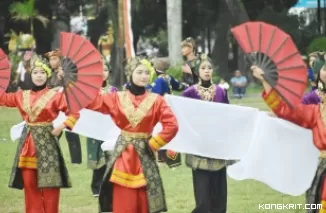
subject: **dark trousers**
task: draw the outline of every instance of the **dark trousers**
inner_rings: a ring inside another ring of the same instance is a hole
[[[239,98],[245,97],[244,96],[246,92],[246,88],[244,87],[233,87],[233,93],[234,97]]]
[[[226,213],[227,207],[227,183],[226,168],[216,171],[193,170],[192,174],[193,176],[193,181],[194,191],[196,206],[192,213]]]
[[[66,139],[68,143],[69,150],[71,158],[71,162],[74,164],[81,164],[82,162],[82,155],[80,139],[79,135],[75,133],[66,131],[65,133]],[[62,134],[58,137],[59,141],[62,135]]]
[[[158,162],[165,162],[166,160],[166,150],[158,150]]]
[[[181,165],[182,163],[181,155],[179,152],[176,158],[174,159],[168,157],[167,154],[167,150],[158,150],[158,162],[165,163],[171,168],[177,167]]]
[[[100,189],[103,179],[104,173],[105,175],[106,165],[102,166],[101,168],[93,170],[91,186],[91,188],[93,195],[99,195]]]

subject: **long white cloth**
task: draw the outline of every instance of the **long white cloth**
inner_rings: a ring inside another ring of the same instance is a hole
[[[296,196],[303,194],[311,185],[318,166],[319,151],[313,144],[311,131],[297,126],[287,121],[271,117],[260,111],[256,131],[254,137],[249,149],[243,158],[237,163],[229,167],[227,171],[229,177],[238,180],[252,179],[257,180],[266,184],[273,189],[285,194]]]
[[[238,159],[240,161],[228,167],[228,175],[232,178],[238,180],[252,179],[257,180],[266,184],[273,189],[283,193],[295,196],[302,194],[310,187],[316,170],[318,165],[318,160],[319,152],[312,142],[312,132],[281,119],[269,117],[264,113],[254,108],[208,102],[175,96],[166,95],[165,99],[178,119],[179,131],[175,138],[167,145],[163,148],[185,153],[194,154],[202,156],[220,159]],[[120,132],[119,128],[115,125],[110,116],[84,109],[83,109],[79,120],[72,131],[84,136],[106,141],[104,149],[112,149]],[[65,118],[64,114],[60,114],[54,124],[62,123]],[[160,123],[154,127],[153,136],[161,130]]]

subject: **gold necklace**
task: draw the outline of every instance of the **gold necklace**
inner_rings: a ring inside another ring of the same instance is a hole
[[[215,96],[216,88],[216,87],[213,83],[210,87],[206,88],[201,86],[197,84],[196,86],[195,84],[195,88],[200,96],[202,100],[207,101],[213,101]]]

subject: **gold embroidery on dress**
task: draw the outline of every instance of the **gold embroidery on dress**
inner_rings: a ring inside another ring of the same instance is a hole
[[[320,105],[319,103],[320,107],[318,108],[320,108],[320,112],[323,123],[326,128],[326,95],[325,93],[321,91],[317,91],[317,94],[320,98]]]
[[[213,101],[215,96],[216,91],[216,87],[213,83],[209,88],[205,88],[197,84],[197,85],[194,86],[194,87],[198,94],[201,98],[202,100],[209,101]]]
[[[47,104],[54,96],[58,91],[57,89],[52,89],[48,91],[39,98],[33,106],[31,109],[30,102],[30,90],[24,91],[23,94],[23,100],[25,112],[27,113],[30,122],[34,122],[45,107]]]
[[[148,93],[148,94],[137,108],[134,107],[134,105],[131,100],[126,91],[121,91],[123,92],[118,92],[118,96],[125,115],[132,127],[135,128],[144,118],[155,102],[155,101],[158,96],[157,94],[152,93]]]
[[[30,103],[30,90],[24,90],[23,93],[23,100],[24,110],[28,116],[33,112],[31,112]]]

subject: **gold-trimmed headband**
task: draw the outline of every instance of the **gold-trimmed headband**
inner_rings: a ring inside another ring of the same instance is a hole
[[[130,78],[133,72],[137,67],[138,66],[142,64],[143,65],[149,70],[150,74],[150,78],[152,79],[155,73],[155,71],[152,65],[151,66],[151,62],[146,59],[139,57],[135,57],[133,58],[129,58],[127,61],[125,68],[125,74],[129,83],[130,79]]]
[[[31,61],[31,68],[32,72],[34,70],[40,70],[40,69],[45,71],[48,77],[48,78],[52,75],[52,71],[48,65],[43,61],[45,60],[41,60],[43,59],[37,56],[34,56]]]

